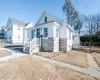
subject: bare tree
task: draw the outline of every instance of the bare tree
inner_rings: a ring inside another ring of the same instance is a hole
[[[89,19],[89,23],[90,21],[92,25],[92,32],[90,33],[94,34],[100,30],[100,14],[94,14],[96,15],[91,15],[87,18]]]
[[[75,25],[78,14],[78,13],[73,6],[71,2],[71,0],[65,0],[65,2],[62,8],[64,13],[65,14],[67,23],[71,25],[72,26],[74,26]]]
[[[81,15],[79,16],[78,16],[76,24],[74,28],[77,32],[78,31],[79,34],[82,34],[82,29],[83,27],[83,30],[86,25],[86,21],[87,17],[85,15]]]
[[[96,31],[97,33],[100,29],[100,14],[96,14],[95,17],[95,25]]]

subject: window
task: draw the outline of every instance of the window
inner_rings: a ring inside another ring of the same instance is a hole
[[[48,28],[44,28],[44,37],[47,37],[48,35]]]
[[[73,36],[73,41],[75,38],[73,34]]]
[[[71,39],[71,32],[69,30],[69,39]]]
[[[37,29],[37,38],[40,38],[40,29]]]
[[[20,35],[19,36],[18,34],[17,39],[20,39]]]
[[[20,30],[20,27],[18,27],[18,30]]]
[[[10,31],[10,28],[8,28],[8,31]]]
[[[59,33],[58,32],[58,28],[56,28],[56,36],[57,38]]]
[[[77,35],[74,36],[77,37]]]
[[[46,16],[44,20],[45,20],[46,23],[47,21],[47,17]]]
[[[31,34],[33,39],[35,36],[35,30],[32,30]]]
[[[8,38],[11,39],[11,37]]]

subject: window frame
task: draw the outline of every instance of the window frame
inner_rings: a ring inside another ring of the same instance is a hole
[[[44,27],[44,38],[47,38],[48,36],[48,32],[48,28],[45,28]],[[47,29],[46,31],[45,29],[46,29]]]
[[[18,30],[20,30],[20,27],[18,27]]]
[[[44,21],[46,24],[47,20],[47,16],[44,17]]]
[[[11,36],[8,38],[11,39]]]
[[[34,38],[35,36],[35,30],[32,30],[31,33],[31,38]]]

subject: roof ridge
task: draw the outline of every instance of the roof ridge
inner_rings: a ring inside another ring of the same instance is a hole
[[[22,26],[26,26],[24,25],[28,24],[24,22],[16,19],[14,18],[9,17],[8,21],[9,19],[12,23],[13,24]]]
[[[23,20],[19,20],[15,18],[9,17],[10,21],[12,19],[18,21],[25,23],[27,23],[22,21]]]

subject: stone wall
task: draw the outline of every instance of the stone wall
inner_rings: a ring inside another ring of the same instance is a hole
[[[41,39],[41,51],[48,51],[52,52],[54,49],[54,39],[53,38],[50,38],[46,39]]]
[[[67,51],[67,38],[60,38],[59,41],[59,50],[62,51]]]
[[[59,51],[59,38],[50,38],[46,39],[42,39],[41,42],[41,51],[44,51],[55,52]]]

